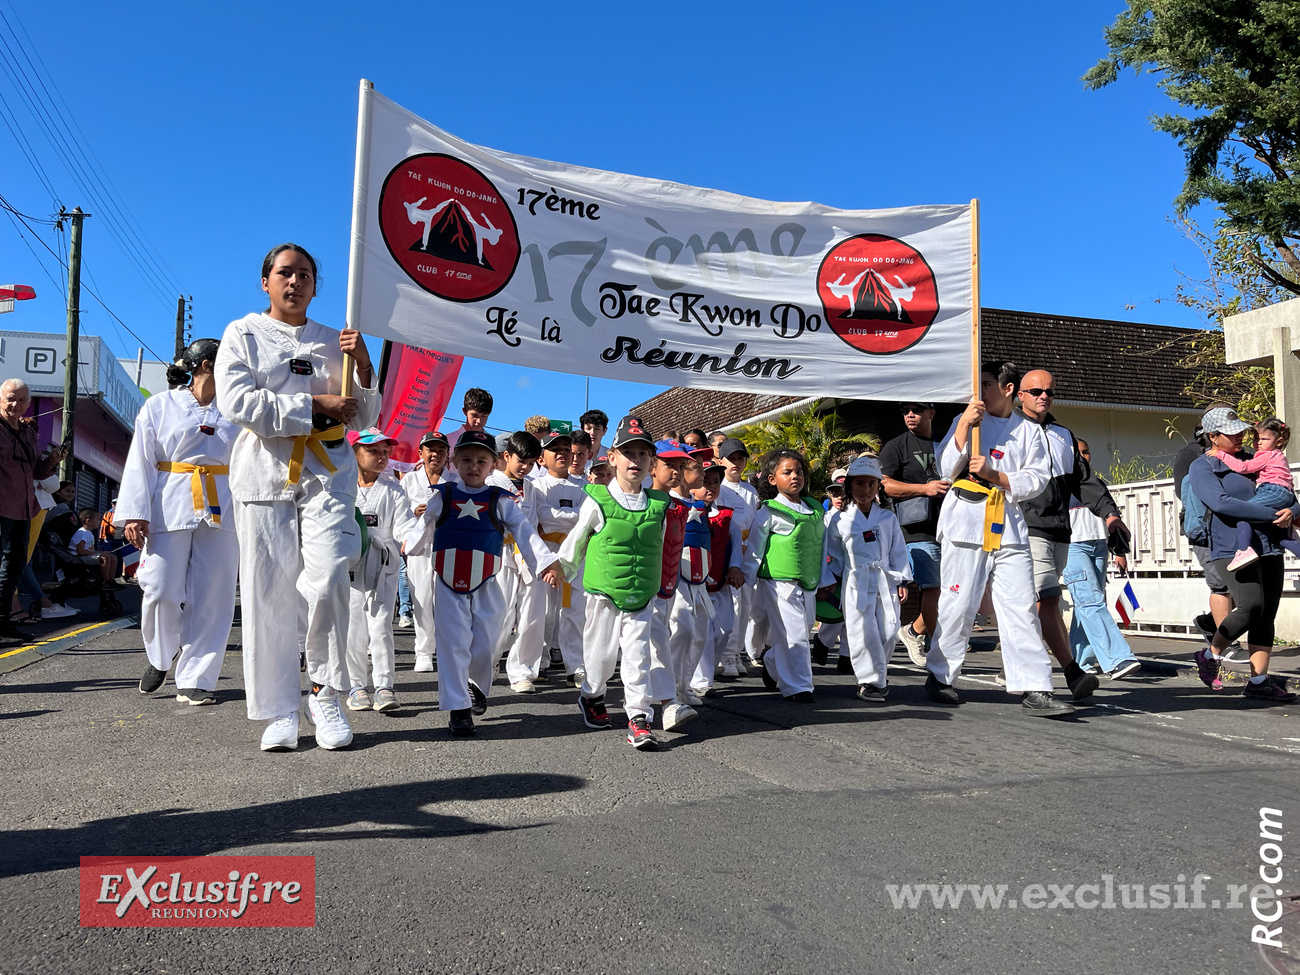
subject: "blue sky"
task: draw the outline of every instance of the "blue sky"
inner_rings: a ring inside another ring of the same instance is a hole
[[[28,141],[54,197],[0,123],[0,192],[19,210],[38,217],[78,205],[96,214],[86,222],[85,264],[91,284],[125,323],[161,354],[170,355],[177,288],[194,298],[194,334],[219,335],[227,322],[263,305],[257,272],[265,250],[285,238],[307,245],[321,262],[322,280],[312,317],[339,326],[344,308],[358,80],[366,76],[393,100],[464,139],[511,152],[712,187],[762,198],[865,208],[981,200],[984,306],[1179,325],[1202,324],[1170,301],[1180,270],[1199,274],[1201,258],[1168,221],[1184,166],[1175,141],[1150,129],[1148,117],[1169,107],[1152,78],[1129,75],[1102,92],[1086,92],[1078,79],[1103,52],[1102,31],[1123,5],[1118,0],[1041,3],[784,4],[751,3],[567,4],[321,3],[305,7],[261,4],[17,4],[0,0],[0,33],[30,82],[42,62],[118,201],[99,210],[30,114],[22,91],[0,70],[0,107]],[[577,420],[587,397],[582,378],[467,359],[452,409],[467,385],[485,385],[497,398],[493,424],[512,428],[533,412]],[[32,239],[44,271],[10,221],[0,219],[0,281],[32,284],[40,297],[0,320],[2,328],[61,332],[65,323],[57,263]],[[590,402],[615,416],[662,388],[592,379]],[[139,344],[86,295],[81,326],[131,357]],[[109,227],[132,227],[154,256],[131,262]],[[42,240],[60,251],[53,228],[38,225]]]

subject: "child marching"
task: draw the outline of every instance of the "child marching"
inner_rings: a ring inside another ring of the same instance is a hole
[[[906,584],[911,578],[906,543],[895,515],[875,505],[881,482],[881,467],[876,457],[858,457],[847,469],[845,506],[831,514],[827,527],[828,572],[840,581],[844,628],[842,638],[858,684],[858,697],[870,703],[884,703],[887,696],[887,662],[892,653],[899,625],[900,603],[907,598]]]
[[[210,338],[194,341],[168,371],[169,382],[187,385],[150,397],[137,417],[117,502],[117,520],[129,542],[144,552],[136,575],[142,590],[140,625],[149,662],[138,688],[143,694],[156,692],[174,662],[178,702],[194,705],[213,704],[234,612],[239,559],[228,482],[230,453],[240,430],[217,409],[213,370],[220,343]]]
[[[432,556],[428,553],[418,556],[407,553],[405,557],[415,632],[414,648],[415,658],[414,672],[424,673],[433,672],[436,649],[434,632]],[[449,451],[447,436],[436,430],[430,430],[422,436],[419,447],[420,464],[402,479],[401,486],[407,498],[413,517],[421,517],[437,484],[442,482]]]
[[[735,625],[733,594],[743,583],[743,546],[740,528],[733,509],[719,504],[719,495],[726,465],[715,461],[707,461],[702,465],[701,485],[692,491],[694,499],[708,506],[709,545],[705,587],[713,612],[696,614],[694,635],[696,667],[691,682],[691,690],[699,699],[709,695],[719,663],[725,653]]]

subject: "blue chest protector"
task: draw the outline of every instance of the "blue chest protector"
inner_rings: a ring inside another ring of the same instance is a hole
[[[442,506],[433,540],[435,574],[455,592],[472,593],[500,570],[505,532],[497,511],[499,499],[505,493],[500,487],[490,486],[486,491],[470,494],[452,482],[441,482],[433,488],[442,495]]]

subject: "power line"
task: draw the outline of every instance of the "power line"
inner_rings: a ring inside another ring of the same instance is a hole
[[[21,127],[17,123],[17,119],[2,92],[0,92],[0,102],[4,107],[4,111],[0,111],[0,117],[4,122],[31,167],[49,194],[53,203],[58,204],[58,197],[48,177],[25,136],[20,135]]]
[[[111,318],[119,324],[156,358],[162,361],[171,361],[164,358],[149,346],[147,342],[131,329],[103,300],[94,289],[83,283],[83,287],[105,311]],[[50,254],[66,271],[66,263],[60,257],[35,231],[23,218],[19,211],[12,207],[4,197],[0,194],[0,206],[8,212],[12,221],[13,215],[17,215],[29,232]]]

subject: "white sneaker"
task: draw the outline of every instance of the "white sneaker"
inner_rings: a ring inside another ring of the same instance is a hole
[[[739,676],[738,657],[734,654],[725,654],[721,664],[721,676],[729,678],[735,678]]]
[[[674,703],[664,706],[662,717],[662,725],[665,731],[676,729],[698,716],[697,712],[691,707],[684,704]]]
[[[297,710],[289,714],[280,716],[267,722],[261,741],[261,750],[266,751],[293,750],[297,748],[299,735],[299,714]]]
[[[524,694],[531,694],[536,693],[536,688],[533,682],[526,678],[518,681],[514,681],[510,685],[511,690],[517,693]]]
[[[320,747],[330,750],[345,748],[353,741],[352,730],[341,704],[339,694],[332,688],[324,688],[317,694],[311,694],[308,698],[308,721],[316,727],[315,736]]]
[[[434,669],[432,656],[429,656],[417,654],[414,668],[414,672],[421,673],[426,673],[433,672]]]
[[[397,622],[397,627],[403,629],[408,629],[413,628],[413,620],[411,616],[407,615],[401,615]]]
[[[79,611],[77,609],[56,603],[53,603],[51,607],[40,609],[42,619],[51,619],[64,618],[78,615]]]
[[[694,688],[679,691],[679,697],[682,702],[689,706],[696,707],[703,705],[702,692],[697,692]]]

